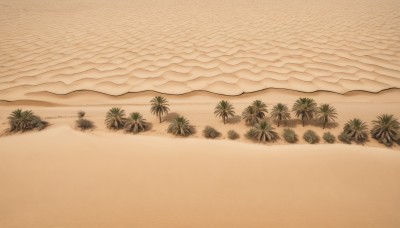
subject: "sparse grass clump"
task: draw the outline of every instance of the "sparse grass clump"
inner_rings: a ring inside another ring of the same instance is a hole
[[[240,136],[237,132],[233,130],[229,130],[227,134],[229,139],[234,140],[238,139]]]
[[[297,142],[297,136],[295,132],[291,129],[290,128],[286,128],[285,130],[284,128],[283,134],[283,138],[289,143],[293,143]]]
[[[323,137],[324,141],[331,144],[335,142],[336,141],[336,137],[332,134],[329,132],[325,132],[323,135]]]
[[[83,111],[78,111],[78,118],[80,119],[84,117],[85,116],[85,112]]]
[[[42,120],[39,116],[33,115],[35,114],[31,111],[30,110],[24,111],[20,110],[22,109],[17,109],[12,112],[8,117],[9,123],[10,128],[9,129],[10,132],[19,132],[19,131],[23,132],[35,129],[37,130],[41,130],[48,126],[47,122]]]
[[[83,118],[79,118],[76,122],[76,127],[83,131],[86,130],[88,130],[94,128],[94,126],[93,122],[87,119]]]
[[[318,143],[319,139],[318,135],[313,131],[311,130],[307,130],[304,134],[303,136],[304,140],[311,144],[313,144]]]
[[[203,135],[205,138],[209,138],[213,139],[218,137],[222,134],[221,133],[217,131],[217,130],[210,126],[206,126],[203,131]]]

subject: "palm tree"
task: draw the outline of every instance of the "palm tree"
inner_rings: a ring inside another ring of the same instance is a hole
[[[296,117],[301,117],[303,126],[304,128],[305,119],[312,119],[317,105],[313,99],[309,98],[299,98],[295,103],[293,106],[292,110],[295,112]]]
[[[167,99],[161,96],[156,96],[150,101],[151,103],[151,113],[159,118],[160,124],[162,121],[162,119],[161,119],[163,115],[168,113],[169,111],[169,105]]]
[[[255,107],[253,106],[249,106],[243,111],[242,115],[242,119],[244,119],[247,125],[251,125],[252,126],[257,123],[259,122],[259,118],[257,114],[258,114]]]
[[[226,123],[226,119],[230,116],[232,116],[233,117],[235,113],[234,108],[228,101],[223,100],[219,102],[215,108],[214,114],[218,117],[222,117],[224,124]]]
[[[280,125],[280,121],[290,119],[291,117],[289,110],[286,104],[279,103],[273,107],[271,114],[271,118],[276,119],[278,123],[278,128]]]
[[[395,141],[397,140],[400,134],[400,125],[399,121],[395,118],[394,119],[393,115],[384,114],[377,117],[377,120],[372,121],[373,123],[373,129],[371,130],[371,134],[373,138],[377,139],[379,142],[389,146]]]
[[[192,134],[193,130],[193,128],[190,124],[190,123],[186,118],[182,116],[179,116],[175,118],[169,126],[168,128],[168,132],[173,134],[176,135],[186,136],[187,135]]]
[[[108,128],[111,129],[119,129],[123,128],[126,120],[125,117],[125,112],[123,109],[113,107],[115,108],[112,108],[107,112],[105,122]]]
[[[332,121],[333,123],[337,118],[337,114],[336,109],[328,104],[322,104],[321,106],[317,108],[316,113],[317,118],[323,123],[323,129],[324,129],[327,123]]]
[[[136,133],[143,131],[145,131],[147,127],[147,122],[146,124],[145,120],[141,114],[137,112],[134,112],[130,114],[131,115],[127,118],[124,128],[125,126],[126,131]]]
[[[40,117],[36,116],[32,111],[22,111],[21,109],[17,109],[12,112],[8,118],[10,127],[10,132],[19,131],[26,131],[30,130],[35,129],[35,128],[40,130],[46,127],[47,126],[47,122],[42,121]]]
[[[252,106],[254,107],[257,114],[257,116],[259,119],[263,119],[265,117],[265,113],[268,113],[267,106],[263,101],[259,100],[255,100],[254,102],[253,100]]]
[[[368,136],[367,128],[367,124],[359,119],[357,118],[355,118],[349,121],[345,124],[343,133],[347,135],[350,139],[351,140],[353,140],[358,143],[362,142],[366,140]]]
[[[263,120],[264,121],[261,121],[257,124],[251,129],[253,138],[256,139],[261,142],[271,141],[275,141],[277,139],[278,135],[273,129],[273,128],[267,121]]]

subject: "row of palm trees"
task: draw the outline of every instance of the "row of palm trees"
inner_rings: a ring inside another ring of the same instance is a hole
[[[242,114],[242,119],[244,119],[246,124],[252,127],[246,134],[249,137],[263,142],[276,140],[278,135],[270,123],[265,118],[268,111],[267,106],[262,100],[255,100],[250,106],[246,107]],[[293,105],[292,110],[297,118],[301,119],[303,126],[305,125],[305,121],[316,117],[322,124],[323,129],[330,122],[334,122],[337,118],[337,112],[335,108],[328,104],[323,104],[318,107],[314,100],[310,98],[299,98]],[[107,128],[117,130],[124,129],[128,132],[136,133],[146,131],[149,127],[149,123],[143,118],[142,114],[135,112],[130,113],[127,118],[124,109],[114,107],[107,112],[105,121]],[[386,145],[390,145],[399,139],[400,133],[400,123],[393,115],[383,114],[373,121],[373,127],[370,133],[373,138]],[[43,121],[31,111],[23,111],[19,109],[12,112],[8,118],[11,132],[20,131],[25,131],[37,128],[41,128],[46,123]],[[348,122],[344,125],[343,131],[339,136],[340,141],[361,143],[368,139],[368,131],[367,124],[356,117]],[[168,127],[168,132],[177,135],[185,136],[194,133],[194,128],[184,116],[178,116],[173,119]],[[150,110],[152,114],[158,117],[161,124],[163,115],[164,117],[170,111],[167,99],[161,96],[156,96],[150,102],[151,106]],[[235,110],[232,104],[226,100],[222,100],[215,106],[214,113],[217,117],[222,118],[224,125],[229,118],[235,116]],[[276,120],[278,128],[282,120],[283,121],[291,119],[290,111],[287,105],[279,103],[272,107],[271,115],[271,119]],[[81,121],[76,123],[86,124],[83,118],[84,113],[78,113]]]
[[[297,118],[301,118],[303,126],[305,125],[305,120],[309,120],[314,118],[315,115],[320,122],[321,120],[323,130],[329,122],[334,122],[338,115],[336,109],[332,106],[328,104],[323,104],[318,107],[316,103],[313,99],[309,98],[299,98],[294,104],[292,110]],[[268,113],[267,106],[263,101],[259,100],[255,100],[252,104],[245,109],[242,114],[242,119],[244,119],[247,125],[253,126],[261,120],[265,118],[265,113]],[[214,114],[218,117],[222,118],[225,125],[227,118],[235,116],[235,111],[233,105],[225,100],[221,100],[217,105],[214,110]],[[286,104],[279,103],[273,107],[271,113],[271,118],[277,122],[279,128],[281,121],[292,119],[291,118],[290,110]]]

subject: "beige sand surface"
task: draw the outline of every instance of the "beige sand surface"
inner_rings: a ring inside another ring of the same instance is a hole
[[[108,133],[97,133],[93,135],[77,132],[66,126],[61,126],[43,132],[0,138],[0,227],[28,227],[32,228],[63,227],[87,228],[112,227],[213,227],[217,228],[248,227],[280,227],[307,228],[332,227],[395,228],[400,226],[400,153],[392,150],[344,145],[297,145],[267,146],[199,139],[170,139],[162,137],[119,135]]]
[[[179,94],[199,90],[231,95],[257,91],[267,88],[283,88],[308,92],[324,90],[342,93],[354,90],[362,90],[375,92],[390,88],[400,88],[400,2],[396,0],[310,0],[306,1],[290,0],[165,0],[161,1],[149,0],[34,0],[0,0],[0,99],[7,100],[36,99],[36,93],[46,91],[57,94],[64,94],[79,90],[89,90],[115,95],[149,90],[172,94]]]

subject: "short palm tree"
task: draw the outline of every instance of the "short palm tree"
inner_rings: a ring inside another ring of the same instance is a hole
[[[400,133],[400,125],[399,121],[395,118],[394,119],[393,115],[384,114],[377,117],[377,120],[372,121],[373,125],[371,132],[372,137],[378,140],[379,142],[389,146],[395,141],[398,140]]]
[[[257,114],[257,116],[259,119],[263,119],[265,117],[265,113],[268,113],[267,106],[263,101],[259,100],[255,100],[254,102],[253,100],[252,106],[254,107]]]
[[[107,126],[107,128],[112,129],[120,129],[124,127],[126,119],[125,118],[125,112],[123,109],[114,107],[115,108],[112,108],[107,112],[105,122]]]
[[[278,126],[279,128],[280,124],[280,121],[285,120],[287,120],[291,118],[290,111],[289,113],[289,109],[286,104],[279,103],[273,107],[271,114],[271,118],[277,120]]]
[[[323,129],[324,129],[327,123],[330,122],[334,122],[337,118],[337,114],[336,109],[332,106],[328,104],[322,104],[321,106],[317,108],[316,112],[316,116],[323,124]]]
[[[362,142],[366,140],[368,136],[368,131],[367,124],[359,119],[358,118],[354,118],[346,123],[344,127],[343,133],[347,135],[351,141],[352,140],[353,140],[358,143]]]
[[[190,123],[186,118],[182,116],[179,116],[175,118],[169,126],[168,128],[168,132],[173,134],[175,135],[179,135],[184,136],[189,135],[193,133],[193,128],[190,124]]]
[[[162,119],[161,119],[163,115],[168,114],[169,110],[169,105],[167,99],[161,96],[156,96],[150,101],[151,103],[151,113],[159,118],[160,124],[162,121]]]
[[[35,116],[33,112],[29,110],[25,111],[20,110],[22,109],[17,109],[12,112],[8,118],[11,132],[16,131],[26,131],[34,129],[40,121],[40,119],[36,116]]]
[[[223,120],[224,124],[226,123],[226,119],[230,117],[228,116],[232,116],[233,117],[235,113],[233,105],[228,102],[228,101],[223,100],[219,102],[215,108],[214,114],[218,117],[221,117]]]
[[[271,141],[275,141],[278,137],[278,135],[273,129],[273,128],[267,121],[263,120],[262,120],[251,129],[253,138],[256,139],[261,142]]]
[[[312,119],[314,115],[314,113],[316,109],[317,104],[316,103],[313,99],[309,98],[299,98],[295,103],[293,106],[292,110],[295,112],[296,117],[301,117],[303,126],[304,128],[305,120],[306,119]]]
[[[258,114],[255,107],[253,106],[249,106],[243,111],[242,115],[242,119],[244,119],[247,125],[251,125],[252,126],[257,123],[259,122],[259,118],[257,114]]]
[[[143,131],[145,131],[147,127],[147,122],[146,124],[145,120],[141,114],[137,112],[132,112],[126,120],[125,126],[124,126],[126,131],[136,133]]]

